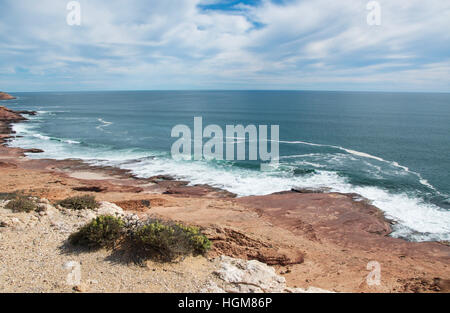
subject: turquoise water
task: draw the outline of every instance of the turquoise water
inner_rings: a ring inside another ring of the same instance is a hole
[[[17,93],[18,99],[7,103],[13,109],[37,110],[39,114],[26,123],[16,124],[15,129],[20,136],[9,144],[13,146],[42,148],[46,153],[29,155],[35,158],[79,158],[95,164],[112,165],[132,170],[138,176],[147,177],[160,174],[169,174],[198,183],[205,183],[232,191],[241,196],[267,194],[296,187],[327,187],[340,192],[356,192],[369,199],[390,217],[398,221],[393,235],[414,240],[450,240],[450,94],[277,91],[130,91],[126,92],[31,93]],[[193,125],[194,116],[203,116],[203,124],[232,125],[241,124],[280,125],[280,165],[268,172],[260,172],[258,162],[240,161],[174,161],[170,155],[171,144],[177,139],[171,137],[171,128],[178,124]]]

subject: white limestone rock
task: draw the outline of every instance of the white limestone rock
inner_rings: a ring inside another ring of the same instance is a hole
[[[119,216],[123,216],[125,215],[123,209],[115,204],[113,203],[108,202],[104,201],[101,201],[100,204],[99,208],[97,208],[96,213],[98,215],[106,215]]]
[[[286,286],[286,281],[284,277],[277,275],[274,268],[256,260],[248,260],[237,259],[222,255],[219,259],[219,269],[214,272],[220,280],[218,286],[214,281],[210,281],[202,291],[213,293],[218,292],[241,293],[280,293],[284,292],[293,293],[328,293],[330,291],[314,287],[309,287],[305,289],[301,288],[290,288]]]

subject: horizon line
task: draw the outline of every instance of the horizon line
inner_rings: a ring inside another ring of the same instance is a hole
[[[190,91],[205,92],[272,92],[343,92],[366,93],[427,93],[446,94],[450,94],[450,91],[407,91],[397,90],[393,91],[383,90],[359,90],[335,89],[337,90],[329,89],[113,89],[93,89],[91,90],[50,90],[28,91],[5,91],[0,90],[0,92],[11,93],[69,93],[98,92],[159,92],[163,91],[170,92],[186,92]]]

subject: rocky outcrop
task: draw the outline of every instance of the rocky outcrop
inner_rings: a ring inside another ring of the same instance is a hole
[[[13,133],[11,126],[11,123],[16,123],[27,119],[21,115],[20,112],[14,111],[7,108],[3,106],[0,106],[0,144],[6,141],[7,139],[11,137],[10,134]]]
[[[104,201],[101,201],[100,204],[99,208],[96,209],[96,214],[99,215],[105,215],[120,216],[124,216],[125,214],[122,208],[113,203],[108,202]]]
[[[9,100],[16,99],[16,98],[4,92],[0,92],[0,100]]]
[[[24,117],[19,113],[15,111],[9,109],[3,106],[0,106],[0,121],[13,122],[25,120],[27,119]]]
[[[41,149],[33,148],[29,148],[31,149],[24,149],[24,151],[22,152],[27,153],[34,153],[32,154],[41,153],[45,152]]]
[[[285,278],[276,274],[275,269],[261,262],[254,260],[247,261],[226,256],[221,256],[219,259],[219,269],[213,273],[219,278],[219,282],[210,281],[208,285],[204,288],[203,292],[216,293],[221,293],[225,292],[234,293],[280,293],[284,292],[295,293],[324,293],[331,292],[320,288],[310,287],[306,289],[300,288],[291,288],[287,287]]]
[[[302,252],[292,247],[282,247],[279,245],[275,246],[269,242],[249,236],[231,228],[216,226],[203,229],[203,232],[213,244],[211,256],[220,255],[225,255],[233,257],[251,260],[257,260],[270,265],[286,265],[299,264],[303,262],[304,256]]]
[[[239,203],[256,209],[260,215],[266,217],[273,223],[289,230],[294,233],[318,242],[325,239],[347,244],[366,246],[373,240],[381,240],[391,233],[391,222],[385,218],[382,212],[377,208],[364,201],[355,202],[353,194],[327,193],[309,193],[287,192],[283,194],[276,194],[258,197],[247,197],[238,199]]]
[[[372,252],[383,250],[399,257],[410,256],[416,258],[426,257],[447,262],[450,258],[450,250],[448,246],[434,242],[414,243],[388,236],[392,230],[392,221],[385,218],[381,210],[364,200],[356,201],[360,196],[353,194],[329,193],[302,193],[292,192],[290,193],[238,198],[237,202],[257,211],[260,216],[272,224],[290,230],[293,234],[307,238],[312,241],[321,243],[325,241],[332,242],[341,247],[350,248],[361,251]]]

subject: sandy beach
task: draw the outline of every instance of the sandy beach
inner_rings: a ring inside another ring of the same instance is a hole
[[[285,278],[287,286],[302,288],[315,287],[336,292],[450,292],[450,246],[443,242],[410,242],[390,237],[392,222],[386,219],[381,211],[355,194],[325,193],[302,190],[292,190],[265,196],[237,197],[232,193],[205,185],[192,186],[186,181],[178,181],[165,176],[144,179],[135,177],[128,171],[110,167],[94,167],[77,160],[29,159],[24,154],[40,152],[7,147],[5,143],[12,134],[10,125],[25,120],[21,113],[0,107],[0,175],[0,193],[22,191],[51,203],[75,195],[93,195],[99,200],[114,204],[126,211],[142,216],[154,216],[200,226],[214,245],[206,257],[187,258],[182,264],[158,264],[150,261],[145,268],[133,264],[115,263],[109,259],[104,251],[76,256],[93,278],[86,291],[119,291],[200,292],[211,281],[215,281],[214,275],[204,274],[214,272],[218,258],[223,255],[246,260],[257,260],[274,268],[277,274]],[[14,270],[1,272],[0,291],[72,291],[60,282],[62,273],[36,276],[36,270],[49,273],[69,259],[57,249],[67,238],[67,232],[56,232],[56,236],[51,242],[51,222],[39,217],[33,223],[27,216],[17,216],[23,222],[21,227],[0,227],[1,267]],[[370,261],[376,261],[381,267],[381,281],[379,285],[369,285],[366,278],[372,271],[366,267]],[[65,221],[73,229],[86,218],[72,216]],[[11,212],[2,209],[0,218],[11,218]],[[53,262],[44,262],[44,258],[52,258]],[[43,261],[32,265],[34,259]],[[102,268],[106,274],[101,276]]]

